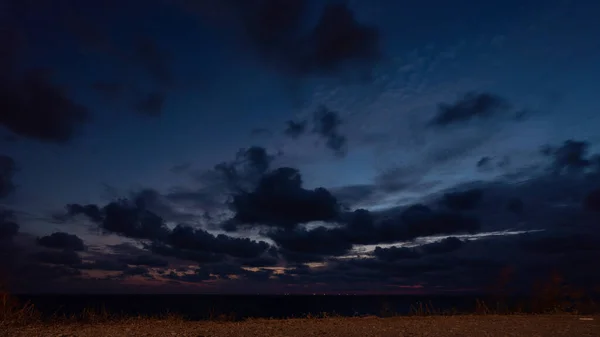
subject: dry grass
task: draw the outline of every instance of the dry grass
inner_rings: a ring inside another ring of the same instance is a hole
[[[384,318],[377,317],[349,318],[344,317],[317,319],[305,318],[274,320],[262,319],[252,319],[239,322],[185,321],[181,320],[139,319],[92,324],[80,323],[55,323],[47,324],[39,323],[16,327],[8,327],[0,331],[0,336],[87,336],[179,336],[183,337],[236,336],[294,336],[299,337],[322,336],[345,336],[350,337],[357,336],[426,336],[430,337],[443,336],[554,336],[574,337],[600,336],[600,316],[590,317],[594,320],[583,320],[573,315],[464,315],[459,316],[400,317]]]
[[[283,319],[241,319],[234,313],[223,313],[213,309],[209,314],[206,321],[189,321],[178,315],[168,313],[155,317],[132,316],[112,313],[105,309],[86,309],[76,315],[67,316],[54,314],[49,318],[43,318],[39,311],[30,303],[21,303],[7,292],[0,292],[0,336],[202,336],[401,336],[570,336],[600,336],[600,316],[591,316],[592,320],[580,320],[582,314],[587,315],[600,312],[599,307],[589,296],[583,296],[582,292],[564,287],[561,278],[555,277],[549,283],[537,285],[539,290],[530,302],[508,305],[500,295],[492,302],[477,300],[471,312],[461,312],[456,309],[440,310],[430,302],[418,302],[412,305],[408,316],[399,316],[388,302],[382,303],[379,317],[341,317],[333,313],[310,314],[301,318]]]
[[[477,301],[475,313],[466,314],[453,310],[442,311],[437,309],[430,303],[417,303],[411,307],[411,316],[399,317],[391,311],[389,305],[383,304],[381,317],[341,317],[334,314],[326,313],[291,319],[248,319],[237,322],[234,314],[222,314],[212,311],[208,321],[187,321],[180,316],[168,314],[158,317],[150,317],[119,315],[112,314],[103,308],[98,310],[84,310],[80,314],[71,316],[54,316],[50,319],[43,319],[30,303],[20,303],[5,292],[0,295],[0,336],[133,336],[184,336],[197,337],[220,336],[368,336],[524,336],[600,336],[600,316],[587,316],[592,320],[581,320],[576,311],[567,312],[559,310],[560,306],[555,304],[550,306],[552,314],[524,315],[514,312],[504,312],[512,315],[499,315],[499,311],[491,308],[482,301]]]

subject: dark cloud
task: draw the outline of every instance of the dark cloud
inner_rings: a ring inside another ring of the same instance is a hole
[[[456,213],[441,211],[434,211],[424,205],[415,205],[407,209],[399,215],[391,217],[386,217],[361,209],[344,216],[343,223],[340,227],[329,228],[321,226],[311,230],[300,228],[274,230],[267,235],[277,244],[282,255],[288,262],[305,262],[322,261],[330,257],[344,255],[350,252],[354,245],[367,244],[390,243],[413,240],[417,238],[438,235],[448,235],[464,233],[476,233],[480,228],[480,223],[477,219]],[[438,243],[423,247],[422,251],[432,254],[457,249],[462,242],[455,237]],[[423,253],[414,251],[413,258]],[[408,250],[401,250],[408,254]]]
[[[269,169],[271,164],[275,157],[267,152],[264,147],[253,146],[248,148],[239,150],[234,161],[224,162],[216,165],[212,173],[217,173],[217,177],[223,180],[228,188],[232,191],[243,191],[253,187]],[[215,178],[214,175],[208,178]]]
[[[315,45],[315,61],[317,69],[325,71],[334,70],[346,61],[355,60],[366,62],[368,63],[376,61],[380,56],[379,43],[379,33],[376,28],[359,23],[356,19],[352,10],[345,3],[339,3],[335,4],[328,4],[323,11],[319,20],[313,32],[313,37]]]
[[[66,265],[59,265],[40,263],[33,263],[29,262],[16,266],[15,265],[11,271],[12,275],[11,283],[14,290],[23,289],[30,293],[44,293],[48,291],[49,284],[54,281],[71,281],[81,275],[80,271]]]
[[[305,133],[307,128],[307,121],[293,121],[289,120],[291,121],[287,121],[286,130],[285,128],[284,134],[294,139],[299,137]]]
[[[19,225],[15,221],[15,216],[13,211],[1,208],[0,209],[0,240],[7,239],[12,239],[19,231]]]
[[[599,252],[600,250],[600,238],[596,236],[592,236],[582,233],[568,233],[552,232],[549,234],[534,234],[525,239],[521,242],[523,249],[533,252],[545,254],[560,254],[578,252],[594,251]]]
[[[102,212],[98,206],[93,204],[84,205],[76,204],[68,204],[66,208],[68,215],[74,216],[81,214],[87,216],[91,220],[95,222],[101,222],[103,218]]]
[[[565,270],[574,272],[570,277],[582,280],[581,273],[563,260],[565,256],[575,258],[585,254],[597,254],[597,235],[583,230],[598,221],[594,214],[581,212],[580,202],[585,202],[585,193],[598,187],[596,173],[536,176],[520,184],[505,184],[501,181],[472,183],[446,190],[427,199],[427,203],[375,212],[360,210],[348,213],[327,190],[305,190],[298,170],[290,168],[271,169],[269,156],[263,148],[241,151],[236,162],[216,172],[233,182],[257,180],[252,190],[243,191],[250,183],[233,190],[233,216],[232,231],[254,226],[262,230],[259,234],[273,240],[274,247],[264,242],[213,234],[203,229],[181,224],[171,231],[164,224],[163,218],[151,209],[157,197],[164,197],[151,190],[137,192],[129,200],[112,203],[120,206],[118,215],[107,226],[107,207],[71,205],[67,208],[71,214],[85,214],[107,231],[144,241],[145,251],[138,248],[120,247],[122,256],[112,257],[119,263],[103,267],[121,271],[126,275],[150,275],[147,268],[136,269],[129,266],[166,267],[157,255],[198,262],[203,267],[192,274],[172,273],[165,276],[173,281],[196,282],[217,279],[231,286],[239,279],[316,287],[321,284],[362,286],[363,282],[381,282],[382,286],[404,282],[422,285],[428,289],[478,287],[494,280],[502,268],[513,263],[526,274],[522,279],[530,279],[551,268],[542,259],[550,255]],[[421,241],[433,240],[432,236],[443,236],[512,229],[518,225],[520,230],[546,228],[546,236],[489,238],[472,237],[465,241],[451,236],[438,242],[418,245]],[[249,271],[243,268],[302,264],[316,261],[325,262],[323,268],[298,268],[279,275],[267,270]],[[360,246],[389,243],[408,245],[410,240],[411,248],[377,248],[369,258],[353,258],[349,255],[364,256]],[[341,191],[349,195],[375,193],[380,189],[367,185]],[[81,269],[102,269],[89,263],[71,265]],[[317,227],[300,225],[314,221],[330,222]],[[527,202],[527,214],[523,214],[523,202]],[[562,225],[566,220],[570,226]]]
[[[374,251],[374,256],[378,259],[382,261],[390,262],[402,259],[411,259],[420,258],[421,255],[416,249],[403,247],[397,247],[385,248],[377,247]]]
[[[463,233],[474,233],[480,230],[481,225],[478,219],[455,212],[435,211],[425,205],[412,205],[398,215],[387,217],[382,217],[365,210],[357,210],[353,212],[347,221],[344,235],[352,242],[356,244],[366,244],[389,243],[412,240],[421,237],[437,235],[449,235]]]
[[[303,262],[309,260],[314,260],[319,261],[328,256],[339,256],[348,253],[352,248],[352,243],[345,238],[343,230],[339,229],[330,229],[323,227],[319,227],[311,230],[301,229],[280,230],[270,233],[269,236],[280,248],[281,253],[288,261],[299,262]]]
[[[318,188],[314,190],[307,190],[302,187],[302,179],[298,170],[291,168],[279,168],[262,176],[256,188],[251,192],[234,194],[231,206],[235,214],[233,220],[240,225],[262,225],[285,228],[292,228],[299,224],[314,221],[332,221],[338,216],[339,206],[335,198],[325,188]]]
[[[0,124],[17,135],[45,142],[65,143],[71,140],[80,128],[88,119],[88,112],[85,107],[73,101],[62,88],[52,83],[49,75],[46,71],[32,70],[27,72],[18,78],[14,76],[3,78],[0,82],[0,108],[3,112],[0,116]]]
[[[478,170],[483,172],[490,171],[496,168],[501,168],[499,169],[507,168],[510,164],[510,157],[506,156],[502,158],[493,158],[489,156],[483,156],[478,162],[477,160],[476,166]]]
[[[440,104],[438,108],[438,114],[430,121],[430,125],[442,127],[465,122],[477,118],[485,118],[502,111],[507,110],[509,106],[505,99],[490,93],[477,93],[471,92],[466,94],[453,104]]]
[[[331,189],[331,193],[344,205],[350,207],[354,205],[358,204],[362,202],[368,201],[378,193],[378,188],[376,185],[366,184],[361,185],[350,185],[337,188]]]
[[[215,236],[202,229],[195,229],[191,227],[182,225],[177,225],[169,235],[164,243],[168,244],[173,248],[180,250],[220,254],[226,254],[235,257],[243,257],[248,258],[257,257],[264,253],[269,247],[268,243],[261,241],[254,241],[247,238],[235,238],[221,234]]]
[[[168,85],[172,83],[173,79],[169,64],[170,62],[170,55],[160,48],[153,40],[145,38],[138,41],[135,45],[132,62],[142,67],[151,78],[158,83],[164,85]]]
[[[257,257],[253,258],[243,258],[239,259],[240,264],[246,267],[261,267],[274,266],[278,265],[279,261],[279,259],[275,256],[270,256],[266,255],[266,256]]]
[[[192,164],[191,162],[181,163],[183,164],[174,165],[170,170],[171,172],[177,174],[183,173],[189,171],[192,166]]]
[[[351,62],[363,65],[369,71],[380,57],[379,34],[376,28],[362,24],[357,21],[353,12],[346,3],[332,4],[325,5],[315,26],[307,27],[304,23],[310,14],[309,2],[305,0],[296,0],[288,1],[280,0],[246,1],[232,0],[230,2],[239,14],[244,31],[253,45],[269,64],[273,65],[293,74],[330,74],[341,69],[345,65]]]
[[[82,239],[75,235],[62,232],[55,232],[50,235],[41,237],[37,239],[38,245],[48,248],[69,250],[76,251],[81,251],[85,250],[85,246]]]
[[[380,172],[375,178],[375,183],[380,190],[384,192],[389,193],[397,192],[401,190],[406,189],[412,185],[421,178],[422,174],[421,172],[416,172],[413,168],[403,167],[397,167],[389,169]]]
[[[572,173],[581,172],[590,166],[591,162],[588,156],[589,143],[582,141],[568,140],[559,146],[547,146],[542,148],[542,153],[552,159],[551,168],[553,172],[558,174],[565,173]]]
[[[11,135],[6,135],[1,138],[4,142],[11,143],[17,142],[20,139],[14,135],[10,134]]]
[[[174,192],[164,195],[155,190],[146,188],[132,193],[130,198],[135,201],[135,204],[142,208],[155,214],[168,221],[183,222],[187,222],[196,219],[196,215],[178,211],[173,203],[182,200],[189,200],[194,199],[199,202],[193,204],[194,207],[203,207],[200,196],[198,195],[190,195],[195,193],[193,192]],[[206,204],[210,204],[210,195],[206,194]]]
[[[134,104],[134,109],[140,114],[153,117],[158,116],[162,113],[166,97],[165,93],[161,92],[151,92],[141,99]]]
[[[183,260],[194,261],[200,263],[211,263],[220,262],[226,259],[226,256],[223,254],[219,254],[203,250],[202,251],[198,251],[186,249],[175,248],[167,244],[160,242],[154,242],[149,245],[146,245],[146,248],[150,250],[152,253],[164,256],[177,258]]]
[[[203,269],[197,269],[191,274],[187,274],[179,275],[172,271],[166,275],[167,278],[172,280],[185,282],[198,283],[208,280],[212,278],[210,274],[207,270]]]
[[[272,131],[268,129],[264,128],[255,128],[251,130],[251,135],[254,136],[258,137],[261,136],[269,137],[273,135]]]
[[[101,94],[104,98],[114,100],[121,98],[121,96],[125,94],[126,86],[122,83],[116,82],[100,81],[96,81],[90,86],[93,90]]]
[[[442,254],[452,252],[459,249],[463,246],[464,242],[456,237],[449,237],[440,241],[420,246],[419,249],[425,254]]]
[[[168,264],[168,262],[159,258],[155,257],[151,255],[141,255],[131,258],[126,258],[122,260],[125,263],[131,265],[141,266],[154,267],[166,267]]]
[[[314,114],[313,118],[314,126],[313,132],[317,134],[321,137],[326,140],[326,146],[332,150],[338,155],[344,156],[346,152],[347,140],[345,136],[339,134],[339,128],[342,123],[342,121],[337,112],[331,110],[325,106],[321,106]]]
[[[508,211],[509,211],[515,214],[521,215],[524,213],[525,209],[524,203],[521,199],[517,198],[511,198],[507,203],[506,207]]]
[[[78,269],[85,270],[92,270],[113,271],[123,271],[129,268],[126,263],[120,261],[116,261],[111,259],[106,258],[97,260],[90,263],[83,263],[76,266]]]
[[[492,158],[485,156],[486,157],[482,157],[477,163],[476,166],[478,169],[483,171],[488,170],[491,168],[492,162],[491,164]]]
[[[600,189],[595,189],[588,193],[583,202],[583,209],[589,211],[596,212],[600,212]]]
[[[32,256],[38,261],[44,263],[57,265],[74,266],[82,264],[82,260],[78,253],[74,251],[70,250],[63,250],[61,251],[44,251],[36,253]]]
[[[149,239],[153,242],[145,246],[156,254],[203,262],[213,262],[220,261],[226,256],[245,258],[257,258],[269,249],[269,245],[262,241],[254,241],[247,238],[235,238],[221,234],[216,236],[204,230],[185,225],[178,225],[172,230],[168,229],[163,219],[159,216],[146,209],[146,201],[142,198],[138,198],[133,202],[126,200],[110,203],[103,208],[75,205],[67,206],[70,214],[82,213],[89,216],[88,212],[93,216],[92,220],[96,222],[104,231],[135,239]],[[163,263],[147,256],[139,256],[132,260],[127,260],[128,264],[145,265],[155,265]],[[97,210],[101,211],[99,217]]]
[[[150,189],[146,189],[135,193],[131,198],[135,199],[142,198],[148,209],[169,221],[173,221],[182,223],[211,224],[215,218],[228,211],[227,203],[232,194],[245,193],[254,189],[260,180],[270,169],[271,164],[276,156],[268,153],[263,147],[253,146],[248,148],[240,149],[233,160],[219,163],[213,169],[200,171],[187,169],[190,175],[199,183],[199,187],[191,188],[186,186],[173,189],[167,193],[163,193]],[[198,215],[199,210],[203,211],[203,215]],[[179,208],[176,206],[185,206],[185,209]],[[186,210],[191,208],[191,212]]]
[[[470,190],[450,193],[446,193],[443,198],[443,202],[445,206],[452,210],[459,211],[463,211],[472,210],[476,208],[481,201],[483,197],[483,191],[480,189],[472,189]]]
[[[329,149],[333,150],[336,155],[343,156],[347,153],[347,138],[339,133],[339,128],[342,124],[342,121],[338,113],[325,106],[321,106],[313,113],[313,127],[312,132],[325,140],[325,144]],[[293,121],[289,120],[283,134],[295,139],[298,138],[306,133],[308,128],[307,121]]]
[[[13,181],[14,176],[17,171],[16,163],[13,158],[5,155],[0,155],[0,199],[5,198],[15,190],[15,185]]]
[[[143,204],[139,202],[134,202],[125,199],[112,202],[101,209],[95,205],[87,205],[71,204],[66,206],[69,215],[74,215],[81,214],[85,215],[98,224],[102,230],[132,238],[139,239],[160,239],[166,237],[169,231],[162,218],[151,212],[145,209]]]
[[[128,268],[127,269],[123,271],[122,276],[141,276],[150,277],[150,273],[148,269],[144,267],[138,266],[134,267]]]

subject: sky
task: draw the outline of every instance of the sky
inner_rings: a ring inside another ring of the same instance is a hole
[[[446,293],[487,291],[501,282],[515,292],[530,292],[532,284],[558,273],[571,285],[599,291],[600,275],[589,268],[600,256],[600,196],[600,146],[597,92],[600,75],[599,4],[584,0],[516,1],[416,1],[218,0],[85,1],[36,2],[1,0],[0,35],[0,248],[3,279],[17,292],[28,292],[359,293]]]

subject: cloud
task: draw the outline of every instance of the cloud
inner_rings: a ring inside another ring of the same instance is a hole
[[[215,236],[202,229],[195,229],[191,227],[183,225],[177,225],[171,232],[164,243],[175,249],[182,250],[219,254],[224,254],[236,257],[244,257],[248,258],[257,257],[263,254],[269,247],[268,243],[261,241],[254,241],[247,238],[235,238],[221,234]]]
[[[126,90],[126,86],[122,83],[111,81],[96,81],[90,86],[93,90],[101,94],[105,99],[116,100],[120,98],[124,95]]]
[[[66,206],[69,215],[74,215],[81,214],[85,215],[91,220],[99,225],[101,229],[107,232],[113,233],[136,239],[160,239],[165,237],[169,231],[162,218],[147,210],[142,204],[123,199],[118,201],[112,202],[100,209],[97,205],[88,205],[84,206],[77,204],[71,204]]]
[[[177,174],[184,173],[190,170],[192,166],[192,164],[191,162],[181,163],[183,164],[174,165],[170,170],[171,172]]]
[[[14,74],[3,78],[0,84],[0,108],[3,112],[0,116],[0,124],[17,135],[44,142],[64,144],[71,140],[88,119],[89,112],[86,107],[77,103],[68,97],[64,89],[52,83],[48,72],[41,70],[29,70],[19,77]]]
[[[15,189],[15,185],[13,181],[13,178],[17,170],[16,164],[13,158],[5,155],[0,155],[0,199],[4,198],[11,194]]]
[[[0,240],[7,239],[12,239],[19,231],[19,225],[15,222],[15,218],[14,213],[10,210],[0,208]]]
[[[344,156],[347,150],[347,138],[344,136],[339,134],[339,126],[343,123],[337,112],[331,110],[325,106],[321,106],[314,114],[313,118],[314,124],[313,132],[317,134],[326,140],[326,146],[335,152],[337,155]]]
[[[472,189],[467,191],[447,193],[444,195],[443,202],[445,206],[452,210],[459,211],[463,211],[472,210],[477,207],[483,197],[484,192],[480,189]]]
[[[22,5],[8,9],[17,22],[31,15],[37,15],[51,27],[50,31],[42,31],[40,26],[28,26],[25,31],[16,31],[7,38],[3,33],[1,44],[11,50],[0,55],[1,68],[9,68],[9,76],[1,75],[6,84],[0,82],[0,105],[3,110],[8,110],[9,118],[0,122],[17,134],[44,141],[62,143],[71,139],[74,133],[87,119],[88,112],[86,108],[72,101],[60,87],[51,83],[49,77],[39,75],[48,71],[28,70],[29,74],[24,77],[15,75],[22,65],[22,61],[30,58],[31,54],[41,47],[38,42],[48,38],[69,41],[71,49],[78,53],[79,59],[91,66],[109,69],[118,69],[118,74],[104,73],[100,72],[96,78],[81,78],[92,83],[85,86],[105,99],[120,102],[131,101],[134,111],[147,116],[159,116],[162,110],[167,90],[172,88],[176,81],[171,66],[173,59],[171,54],[150,37],[120,32],[116,36],[111,27],[124,23],[123,18],[132,19],[129,14],[124,15],[128,10],[115,5],[92,3],[86,11],[76,7],[52,8],[53,15],[42,14],[51,9],[43,5]],[[136,19],[151,14],[155,9],[136,11]],[[29,38],[26,44],[16,38],[20,35]],[[38,125],[45,125],[44,131]]]
[[[337,217],[339,210],[339,205],[330,192],[323,188],[309,190],[302,188],[302,179],[298,170],[291,168],[279,168],[262,176],[257,186],[253,191],[234,194],[231,206],[235,214],[233,218],[233,227],[240,225],[261,225],[284,228],[293,228],[299,224],[314,221],[332,221]]]
[[[65,207],[67,211],[67,215],[74,216],[81,214],[85,215],[93,221],[98,222],[102,221],[103,217],[102,212],[98,206],[93,204],[84,205],[76,204],[69,204]]]
[[[292,120],[286,122],[287,125],[285,130],[284,133],[288,136],[295,139],[299,137],[305,133],[307,128],[307,121],[290,121]]]
[[[182,224],[170,229],[160,214],[154,213],[155,203],[166,197],[153,190],[135,192],[129,199],[114,202],[104,207],[74,204],[67,206],[68,214],[84,214],[105,231],[141,241],[144,249],[123,245],[109,247],[110,254],[86,258],[95,262],[79,263],[74,253],[44,252],[35,260],[39,263],[63,265],[82,270],[110,270],[123,272],[115,282],[132,275],[150,276],[162,270],[157,279],[181,282],[198,282],[230,289],[245,281],[246,289],[256,282],[272,289],[300,286],[304,289],[336,288],[383,289],[399,284],[418,285],[431,292],[463,288],[482,289],[496,278],[503,268],[514,267],[521,275],[516,282],[525,290],[527,282],[544,275],[554,267],[566,272],[570,281],[586,284],[582,267],[571,266],[566,259],[598,257],[598,234],[593,231],[597,218],[585,197],[596,195],[598,171],[567,171],[559,176],[545,170],[516,185],[502,179],[456,186],[429,196],[419,204],[378,211],[357,210],[350,212],[339,206],[336,191],[304,189],[299,171],[291,168],[272,169],[270,156],[264,149],[242,150],[235,160],[213,172],[236,187],[225,191],[232,194],[232,230],[258,229],[258,238],[251,239],[212,233],[204,229]],[[339,190],[339,194],[358,199],[365,193],[367,199],[383,188],[366,185]],[[261,268],[268,266],[284,267],[275,273]],[[197,262],[200,267],[189,272],[189,261]],[[322,262],[318,267],[301,265],[309,262]],[[110,220],[108,206],[116,207]],[[600,281],[600,274],[590,278]]]
[[[242,30],[252,46],[266,62],[288,73],[296,75],[308,75],[312,74],[329,75],[339,70],[349,63],[360,64],[367,70],[371,70],[381,55],[378,29],[358,22],[353,12],[346,3],[328,4],[322,8],[315,26],[311,27],[306,25],[311,15],[311,11],[308,0],[283,1],[279,0],[253,1],[232,1],[228,2],[234,10],[234,17],[240,18]]]
[[[438,114],[428,123],[432,126],[444,127],[454,124],[466,122],[475,118],[486,118],[499,112],[505,111],[510,107],[506,100],[496,95],[488,93],[481,93],[469,92],[452,104],[440,104],[438,108]]]
[[[112,271],[123,271],[129,268],[126,262],[121,261],[117,261],[107,258],[99,259],[92,262],[83,263],[76,266],[78,269],[85,270],[91,270]]]
[[[170,56],[156,44],[156,42],[147,38],[139,40],[134,44],[134,50],[132,60],[133,64],[136,64],[143,68],[150,77],[159,84],[168,85],[172,83],[173,77],[169,66],[170,60]]]
[[[345,206],[350,207],[363,202],[367,202],[378,194],[379,190],[378,186],[371,184],[363,184],[359,185],[349,185],[331,189],[331,193]]]
[[[128,268],[124,270],[121,276],[143,276],[151,278],[150,274],[149,269],[144,267],[138,266],[134,267]]]
[[[546,254],[560,254],[578,252],[590,252],[588,251],[600,252],[600,237],[596,236],[592,236],[582,233],[567,233],[554,232],[544,235],[540,235],[540,234],[524,239],[521,244],[524,249],[532,252]]]
[[[283,256],[289,261],[297,262],[316,261],[320,261],[329,256],[340,256],[349,252],[352,248],[353,244],[343,236],[343,230],[339,229],[330,229],[323,227],[319,227],[311,230],[301,229],[300,228],[284,230],[279,230],[271,232],[268,236],[278,245]]]
[[[342,121],[338,113],[330,109],[326,106],[322,105],[314,112],[312,120],[313,124],[312,133],[317,135],[321,138],[325,140],[326,147],[334,151],[335,154],[339,156],[345,156],[347,151],[347,137],[340,134],[339,127],[342,125]],[[294,139],[298,138],[306,133],[308,128],[307,121],[291,121],[291,120],[286,123],[285,135]]]
[[[265,148],[257,146],[253,146],[248,148],[240,149],[233,161],[218,163],[213,170],[203,177],[205,179],[221,179],[230,191],[243,191],[255,186],[257,182],[270,168],[270,166],[275,157],[274,155],[270,155]]]
[[[69,250],[64,250],[60,251],[45,251],[39,252],[33,255],[36,260],[40,262],[45,263],[57,265],[74,266],[82,264],[82,260],[80,256],[75,251]]]
[[[420,246],[420,250],[425,254],[442,254],[452,252],[459,249],[463,246],[464,242],[456,237],[449,237],[440,241]]]
[[[146,209],[146,205],[143,199],[138,199],[133,202],[126,200],[122,200],[110,203],[101,209],[96,206],[67,205],[70,216],[81,213],[88,216],[93,221],[99,225],[101,229],[108,233],[112,233],[135,239],[148,239],[153,241],[149,244],[145,244],[146,248],[156,254],[203,262],[213,262],[220,261],[227,256],[243,258],[257,258],[267,251],[269,245],[262,241],[255,241],[245,238],[235,238],[221,234],[215,236],[202,229],[194,228],[187,225],[177,225],[172,231],[167,227],[163,219],[159,216]],[[144,265],[155,264],[163,264],[147,256],[139,256],[132,260],[127,260],[128,264]]]
[[[379,33],[376,28],[361,24],[357,21],[352,10],[345,4],[330,4],[326,6],[314,30],[313,34],[316,46],[315,49],[315,60],[317,68],[324,70],[334,69],[345,61],[354,59],[366,62],[372,62],[378,59],[380,55],[379,44]]]
[[[568,140],[559,146],[547,146],[542,149],[542,153],[552,159],[551,170],[557,174],[566,173],[571,173],[580,172],[587,168],[591,165],[591,161],[588,156],[589,143],[582,141]]]
[[[212,278],[210,274],[207,270],[203,269],[197,269],[191,274],[187,274],[179,275],[172,271],[165,276],[169,279],[179,281],[195,283],[199,283],[208,280]]]
[[[165,93],[161,92],[151,92],[134,104],[134,109],[140,114],[153,117],[158,116],[162,113],[163,108],[166,97]]]
[[[483,171],[488,170],[491,168],[491,164],[492,158],[486,156],[484,157],[483,157],[479,160],[478,160],[476,165],[478,169]]]
[[[511,198],[507,203],[506,207],[508,211],[519,215],[523,214],[525,210],[525,206],[523,201],[521,199],[517,198]]]
[[[85,250],[85,246],[82,239],[75,235],[62,232],[55,232],[50,235],[41,237],[37,239],[38,245],[48,248],[69,250],[76,251],[81,251]]]
[[[480,229],[481,225],[477,219],[457,213],[444,211],[435,211],[423,205],[413,205],[397,215],[390,217],[360,209],[345,215],[340,220],[341,225],[331,228],[320,226],[312,229],[298,228],[287,228],[270,231],[267,235],[276,243],[282,256],[289,262],[307,262],[322,261],[330,257],[347,255],[355,245],[363,245],[385,243],[394,243],[413,240],[418,238],[439,235],[448,235],[466,233],[475,233]],[[454,238],[442,242],[423,247],[423,251],[432,254],[457,249],[461,243],[459,239]],[[422,253],[415,251],[413,258]]]
[[[270,130],[266,128],[255,128],[251,130],[251,135],[255,137],[271,137],[273,134],[274,133]]]
[[[454,212],[450,212],[442,210],[436,211],[424,205],[416,204],[405,209],[400,213],[393,216],[387,216],[360,209],[349,215],[344,230],[344,235],[347,239],[356,244],[367,244],[390,243],[413,240],[417,238],[438,235],[449,235],[463,233],[476,233],[481,227],[480,221],[473,217]]]
[[[420,258],[421,254],[412,248],[400,247],[396,247],[386,248],[376,247],[374,254],[376,258],[382,261],[390,262],[395,261],[401,259],[413,259]]]

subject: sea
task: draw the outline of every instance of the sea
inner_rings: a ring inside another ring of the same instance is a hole
[[[180,295],[53,295],[16,295],[21,302],[29,302],[45,317],[67,316],[78,315],[85,311],[106,312],[116,315],[129,316],[159,316],[167,314],[173,314],[192,320],[214,319],[226,317],[230,319],[263,318],[279,318],[341,316],[364,316],[373,315],[380,316],[405,315],[428,312],[471,313],[482,309],[477,304],[479,298],[468,296],[417,296],[397,295],[391,296],[375,295]],[[509,302],[517,303],[518,299],[513,299]],[[480,299],[487,304],[491,302]]]

